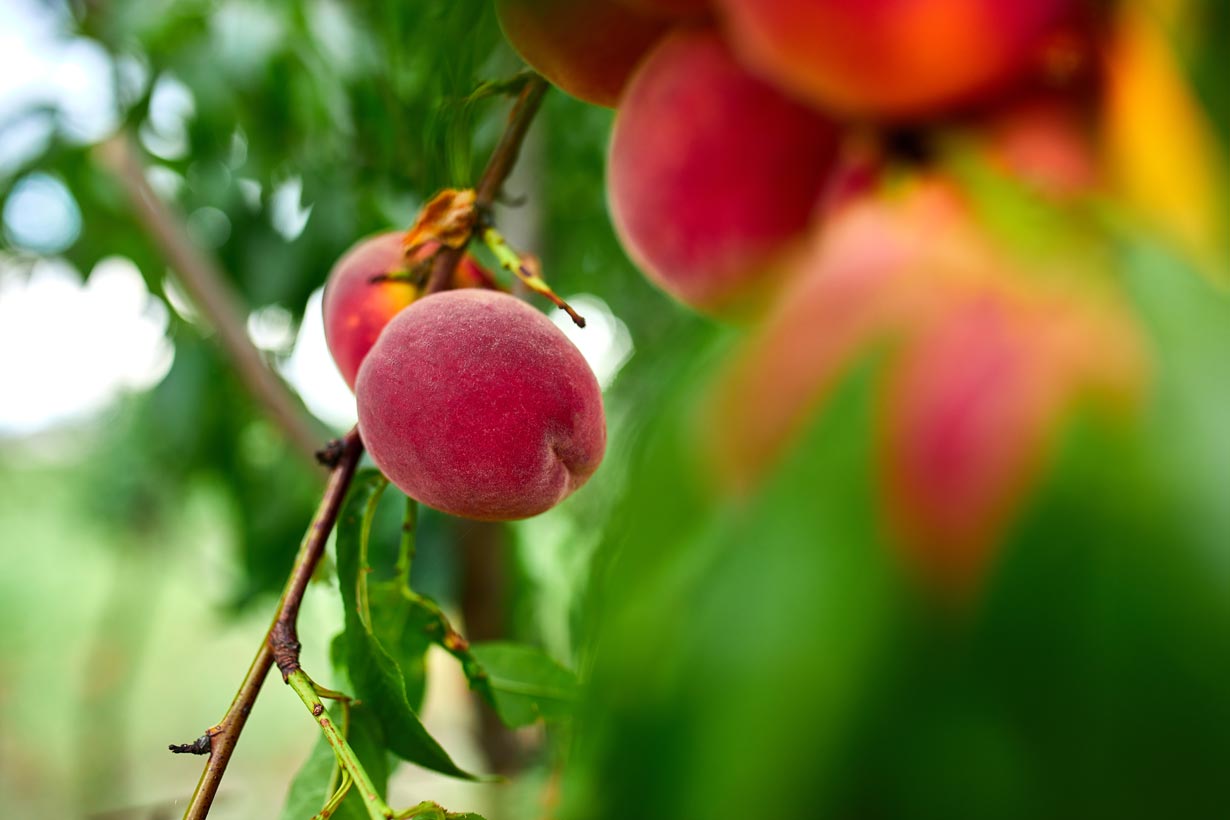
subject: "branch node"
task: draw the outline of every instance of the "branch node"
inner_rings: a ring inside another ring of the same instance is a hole
[[[318,463],[327,468],[332,469],[336,467],[340,460],[345,450],[345,440],[338,438],[329,441],[321,448],[315,451],[315,457]]]
[[[290,674],[300,669],[299,661],[301,645],[297,638],[296,630],[292,624],[280,619],[271,630],[268,639],[274,662],[282,674],[284,681],[288,679]]]
[[[172,753],[177,754],[207,755],[211,753],[211,738],[209,733],[201,736],[191,743],[181,744],[171,744],[167,747]]]
[[[548,88],[546,81],[532,72],[525,77],[524,84],[519,87],[518,98],[509,115],[508,125],[496,147],[475,189],[475,197],[472,208],[478,222],[500,194],[503,183],[516,161],[523,140]],[[462,257],[462,247],[452,247],[444,250],[436,257],[426,288],[427,295],[448,289],[454,271]],[[476,225],[472,224],[463,246],[471,239],[476,231]]]

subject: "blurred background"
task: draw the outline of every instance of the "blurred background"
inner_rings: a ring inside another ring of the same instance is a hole
[[[1173,237],[1124,220],[1110,247],[1158,367],[1144,419],[1123,428],[1080,416],[1065,426],[1055,462],[1001,546],[977,603],[957,614],[910,585],[879,528],[871,460],[874,360],[853,369],[797,446],[746,504],[715,496],[692,453],[697,405],[739,332],[690,312],[655,290],[625,257],[607,218],[602,166],[613,113],[552,92],[533,130],[497,218],[512,242],[542,255],[546,277],[590,322],[578,333],[561,313],[549,314],[580,346],[606,390],[610,443],[606,464],[586,489],[543,517],[499,528],[426,514],[414,581],[475,637],[512,637],[540,645],[587,682],[575,721],[563,729],[501,732],[444,655],[430,657],[425,722],[464,768],[517,774],[504,784],[465,784],[403,766],[392,781],[395,805],[426,799],[499,817],[1224,817],[1230,742],[1230,304]],[[320,293],[331,263],[361,235],[406,225],[436,189],[473,182],[503,126],[508,101],[472,92],[523,68],[480,0],[345,3],[338,0],[119,0],[110,3],[2,0],[0,15],[0,812],[2,817],[178,818],[200,772],[200,759],[170,756],[165,745],[191,741],[222,715],[259,639],[324,481],[302,446],[349,429],[355,405],[324,347]],[[216,818],[276,817],[317,730],[274,677],[261,697],[216,802]],[[1172,41],[1221,159],[1230,136],[1230,85],[1222,77],[1230,4],[1186,2]],[[244,334],[293,391],[302,434],[290,437],[254,398],[225,341],[176,255],[217,278]],[[327,566],[304,600],[304,666],[324,671],[343,612]],[[1159,118],[1146,145],[1165,154],[1168,123]],[[132,203],[135,189],[173,231]]]

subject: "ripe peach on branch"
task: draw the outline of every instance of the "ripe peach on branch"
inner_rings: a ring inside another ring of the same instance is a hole
[[[608,158],[608,197],[615,228],[628,254],[654,282],[679,300],[703,310],[720,310],[765,282],[765,276],[785,247],[808,228],[836,154],[838,128],[831,120],[789,99],[742,68],[714,30],[684,29],[668,37],[652,52],[633,77],[615,121]]]
[[[1067,0],[951,0],[943,3],[917,0],[715,0],[735,51],[763,76],[823,108],[856,116],[883,119],[917,118],[968,101],[1010,80],[1029,65],[1041,40],[1072,4]]]
[[[383,329],[394,316],[420,296],[426,271],[417,271],[418,266],[429,266],[439,244],[432,242],[420,246],[407,255],[403,242],[404,232],[391,230],[359,241],[338,260],[328,278],[322,303],[326,343],[344,380],[353,390],[360,365]],[[493,287],[490,276],[471,256],[465,255],[454,274],[454,285],[458,287]]]
[[[360,432],[372,458],[390,480],[411,497],[450,514],[481,520],[513,520],[536,515],[556,505],[586,482],[600,464],[605,448],[606,432],[601,393],[593,373],[575,346],[542,314],[509,294],[478,290],[453,290],[427,296],[400,312],[386,328],[358,373],[357,392]]]
[[[638,62],[667,29],[666,20],[643,14],[612,0],[496,0],[496,12],[505,37],[526,62],[554,85],[571,95],[590,103],[610,107],[617,105],[629,76]]]

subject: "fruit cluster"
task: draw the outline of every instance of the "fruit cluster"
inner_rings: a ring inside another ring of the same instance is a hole
[[[872,353],[884,362],[878,423],[884,521],[915,567],[947,588],[965,588],[979,575],[1058,436],[1061,419],[1077,406],[1129,413],[1145,387],[1147,357],[1134,320],[1099,253],[1069,218],[1106,190],[1115,139],[1112,102],[1136,96],[1123,86],[1122,22],[1134,13],[1129,4],[1070,0],[495,0],[505,37],[524,59],[559,88],[586,101],[616,109],[608,156],[607,190],[613,225],[630,258],[662,290],[695,310],[751,324],[749,336],[713,392],[705,451],[727,491],[751,488],[801,431],[851,363]],[[1020,206],[1006,220],[1003,200]]]
[[[404,232],[389,232],[361,241],[336,263],[326,286],[323,305],[326,341],[340,372],[356,393],[360,431],[367,450],[386,476],[410,497],[446,512],[471,519],[499,521],[525,518],[548,510],[587,481],[601,461],[605,446],[605,420],[598,381],[576,347],[541,313],[499,289],[489,273],[469,255],[462,256],[449,290],[423,296],[416,265],[430,265],[439,245],[430,242],[406,249]]]

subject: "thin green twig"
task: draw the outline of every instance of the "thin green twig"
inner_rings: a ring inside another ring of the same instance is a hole
[[[395,566],[395,580],[407,594],[411,594],[410,580],[411,570],[416,550],[417,503],[413,498],[407,497],[405,510],[403,518],[399,551],[398,557]]]
[[[350,777],[361,798],[371,820],[388,820],[394,817],[394,812],[382,799],[372,781],[344,736],[328,715],[312,681],[303,669],[296,669],[288,675],[287,682],[303,702],[320,726],[340,765]]]

